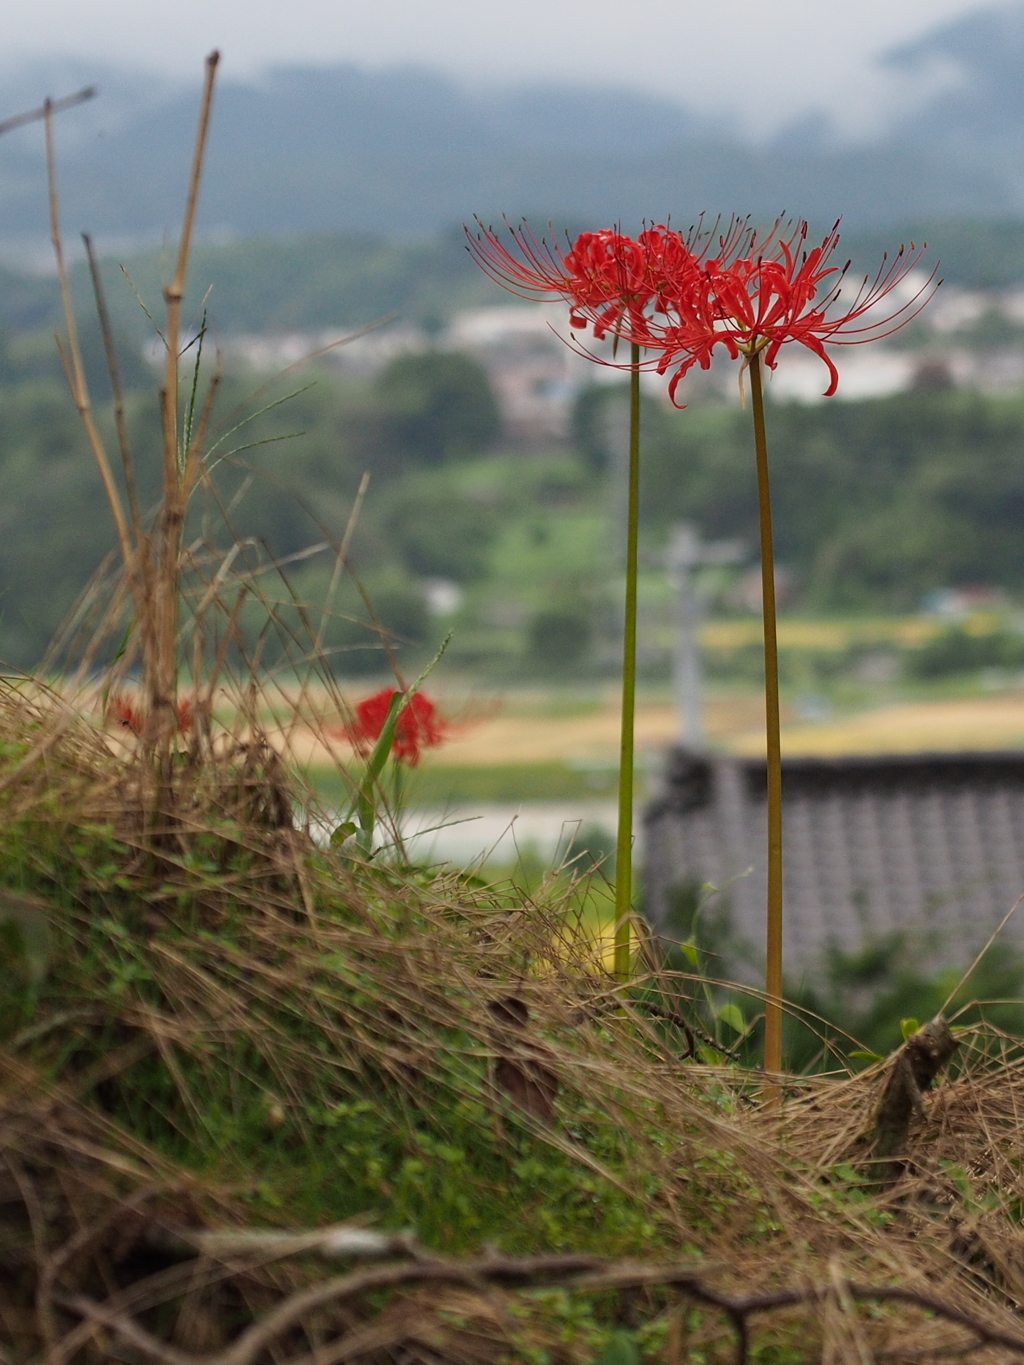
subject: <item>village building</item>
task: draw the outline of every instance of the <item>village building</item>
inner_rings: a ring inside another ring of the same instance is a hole
[[[1024,752],[896,754],[783,759],[785,968],[792,980],[813,972],[832,944],[848,951],[903,935],[911,938],[923,968],[966,966],[1024,891]],[[766,892],[766,767],[764,759],[712,756],[679,748],[672,750],[660,785],[645,811],[645,910],[655,931],[667,940],[686,937],[695,907],[739,969],[763,960]],[[1024,913],[1006,926],[1003,943],[1024,949]]]

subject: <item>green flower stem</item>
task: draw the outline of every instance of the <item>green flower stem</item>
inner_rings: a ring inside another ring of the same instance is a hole
[[[633,798],[634,780],[634,727],[636,671],[640,415],[640,347],[633,343],[631,351],[629,456],[625,598],[620,758],[618,793],[618,826],[616,850],[616,908],[614,938],[614,972],[617,979],[624,981],[630,976],[631,942]]]
[[[762,583],[767,755],[767,903],[765,1035],[764,1066],[768,1073],[779,1073],[782,1068],[782,950],[783,928],[782,793],[777,637],[774,562],[767,448],[764,410],[761,353],[757,352],[750,357],[750,370],[758,494]]]

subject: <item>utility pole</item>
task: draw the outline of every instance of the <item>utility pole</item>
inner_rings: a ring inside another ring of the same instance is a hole
[[[702,752],[706,746],[703,716],[703,687],[700,654],[699,631],[706,612],[708,593],[697,581],[697,572],[700,568],[738,563],[745,557],[745,546],[738,540],[703,542],[696,527],[689,523],[678,523],[673,527],[666,555],[666,564],[673,593],[674,616],[673,691],[678,721],[679,743],[689,751]]]

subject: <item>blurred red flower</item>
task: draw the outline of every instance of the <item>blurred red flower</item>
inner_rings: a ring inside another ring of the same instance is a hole
[[[448,728],[438,715],[436,706],[425,694],[418,692],[400,708],[397,718],[392,753],[395,759],[413,767],[419,763],[422,749],[439,745],[447,738]],[[346,736],[359,748],[375,742],[381,735],[395,689],[386,686],[378,692],[358,702],[355,707],[355,722],[345,729]]]
[[[143,715],[137,704],[131,700],[121,695],[115,695],[110,698],[108,710],[108,714],[115,723],[135,734],[140,734],[143,724]]]
[[[108,704],[108,718],[118,725],[129,730],[136,735],[140,735],[145,725],[145,713],[138,701],[123,694],[115,694],[110,697]],[[186,698],[179,702],[176,711],[176,727],[179,733],[187,733],[194,725],[194,711],[192,699]]]

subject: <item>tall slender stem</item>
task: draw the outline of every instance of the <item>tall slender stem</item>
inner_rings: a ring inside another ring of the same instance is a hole
[[[164,384],[161,393],[163,448],[163,492],[159,531],[160,539],[159,570],[155,608],[157,645],[155,665],[149,678],[149,743],[167,753],[174,733],[181,542],[186,510],[185,455],[179,441],[179,377],[181,313],[202,171],[205,157],[219,53],[214,51],[206,59],[204,84],[180,240],[174,275],[163,291],[166,310],[164,334],[166,355]]]
[[[763,612],[767,757],[767,903],[765,1041],[764,1065],[767,1072],[780,1072],[782,1067],[782,948],[783,926],[782,802],[780,726],[774,560],[768,462],[763,394],[761,354],[757,352],[750,357],[750,368],[758,495]]]
[[[614,974],[620,980],[627,980],[630,973],[631,941],[633,797],[634,779],[634,730],[636,665],[640,417],[640,347],[634,343],[631,347],[629,452],[627,520],[625,606],[624,617],[621,729],[618,802],[618,828],[616,850],[616,911],[614,937]]]

